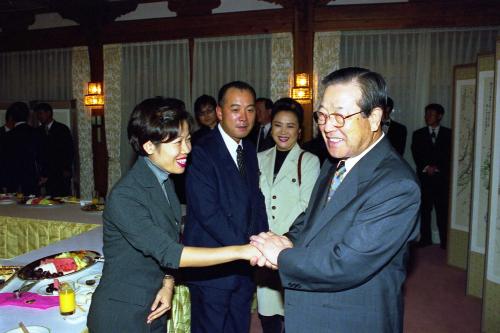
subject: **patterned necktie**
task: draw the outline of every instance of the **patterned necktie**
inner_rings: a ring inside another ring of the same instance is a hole
[[[431,139],[432,137],[432,142],[435,143],[436,139],[436,133],[434,127],[432,130]]]
[[[345,175],[346,170],[345,165],[345,161],[341,160],[337,166],[337,168],[331,183],[327,199],[327,202],[329,202],[336,190],[339,186],[343,179]]]
[[[170,178],[167,178],[163,184],[167,195],[167,198],[177,220],[180,221],[181,217],[181,206],[177,196],[175,192],[174,184]]]
[[[242,176],[245,176],[245,171],[244,154],[243,149],[241,145],[238,145],[237,150],[237,162],[239,171]]]

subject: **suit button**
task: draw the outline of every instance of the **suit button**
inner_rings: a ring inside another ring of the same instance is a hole
[[[275,216],[272,216],[272,219],[275,219]]]
[[[274,210],[276,209],[276,206],[274,206],[270,207]]]
[[[292,182],[295,183],[296,181],[295,177],[294,179],[293,177]]]
[[[275,194],[274,196],[273,194],[272,199],[276,199],[277,198]]]

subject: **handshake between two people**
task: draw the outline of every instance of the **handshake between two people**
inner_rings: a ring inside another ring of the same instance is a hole
[[[250,245],[247,249],[248,253],[245,259],[249,260],[252,266],[266,267],[274,270],[278,269],[278,255],[285,249],[293,247],[293,243],[285,236],[278,235],[270,231],[266,232],[262,232],[257,235],[250,236]]]

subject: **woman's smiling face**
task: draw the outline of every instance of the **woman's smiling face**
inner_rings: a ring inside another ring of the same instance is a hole
[[[148,154],[148,158],[156,165],[169,173],[180,174],[184,172],[186,167],[187,156],[191,150],[191,146],[188,122],[183,120],[180,127],[179,136],[172,141],[160,143],[155,145],[150,141],[146,142],[143,148]]]
[[[299,126],[299,122],[297,116],[292,112],[283,110],[276,113],[272,121],[272,127],[271,132],[273,140],[275,141],[277,150],[284,151],[288,151],[292,149],[297,142],[301,131]]]

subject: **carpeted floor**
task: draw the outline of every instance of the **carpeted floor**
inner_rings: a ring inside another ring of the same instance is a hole
[[[446,265],[446,252],[437,246],[429,246],[424,248],[415,248],[412,253],[409,275],[406,283],[405,298],[405,310],[404,333],[473,333],[480,332],[481,310],[481,301],[475,297],[465,296],[466,280],[466,272]],[[253,314],[252,319],[251,333],[261,333],[262,329],[256,314]]]

